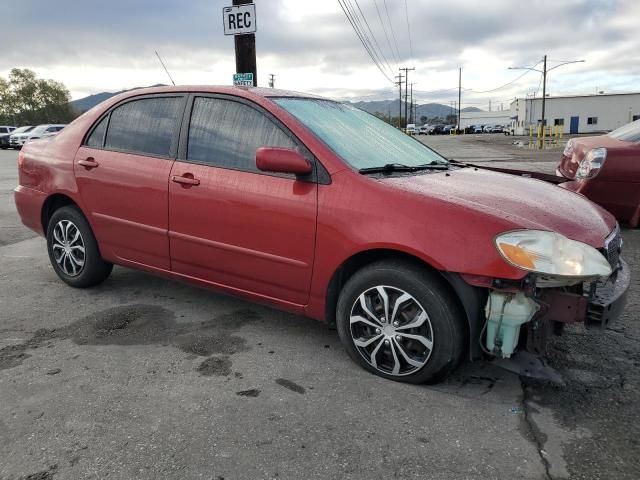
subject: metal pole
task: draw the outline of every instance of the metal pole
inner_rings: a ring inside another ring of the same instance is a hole
[[[236,73],[253,73],[253,86],[257,87],[257,70],[256,57],[255,36],[254,32],[249,34],[245,34],[235,35],[234,39],[235,49]],[[253,0],[233,0],[231,4],[235,6],[253,3]]]
[[[542,130],[542,139],[539,138],[539,148],[544,149],[545,127],[545,113],[546,91],[547,65],[547,55],[544,56],[543,75],[542,112],[541,111],[542,120],[541,118]]]
[[[461,72],[462,68],[459,68],[459,85],[458,106],[458,116],[457,129],[461,131]]]

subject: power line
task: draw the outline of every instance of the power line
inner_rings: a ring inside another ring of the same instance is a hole
[[[354,0],[359,12],[362,17],[369,32],[378,50],[380,55],[386,64],[392,74],[393,70],[390,65],[384,53],[380,47],[374,34],[370,27],[365,15],[362,11],[358,2],[358,0]]]
[[[395,57],[396,63],[397,64],[398,63],[400,59],[396,56],[392,46],[390,40],[387,30],[382,18],[377,2],[377,0],[374,0],[374,3],[380,23],[383,29],[386,39],[388,47],[392,57]]]
[[[387,19],[389,23],[390,28],[396,51],[398,60],[399,61],[401,57],[399,52],[397,40],[389,14],[386,2],[386,0],[383,0],[385,10]]]
[[[379,66],[381,68],[382,61],[374,46],[368,36],[353,6],[350,2],[350,0],[342,0],[342,2],[346,8],[357,30],[360,34],[360,36],[364,41],[374,58],[374,60]],[[393,71],[387,62],[386,62],[389,69],[389,73],[393,76]],[[385,74],[385,76],[391,81],[389,76]]]
[[[394,83],[394,82],[387,74],[383,69],[380,64],[371,51],[369,47],[361,35],[354,23],[351,17],[347,11],[347,7],[343,4],[343,0],[338,0],[338,4],[339,3],[344,13],[363,46],[376,66],[389,82]]]
[[[408,35],[409,40],[410,52],[410,59],[413,59],[413,55],[412,42],[410,25],[408,12],[407,1],[407,0],[404,1],[406,19]]]

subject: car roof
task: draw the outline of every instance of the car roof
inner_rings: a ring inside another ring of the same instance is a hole
[[[152,87],[130,90],[119,95],[118,98],[127,98],[140,95],[171,93],[181,93],[186,92],[229,94],[249,98],[253,96],[263,97],[267,98],[272,97],[285,97],[308,98],[331,100],[317,95],[307,93],[280,89],[260,87],[243,87],[227,86],[205,85],[177,85],[175,86]]]

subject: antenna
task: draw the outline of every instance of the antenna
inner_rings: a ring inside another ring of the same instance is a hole
[[[164,63],[161,58],[157,51],[154,51],[157,57],[161,64],[171,81],[174,86],[175,86],[175,83]]]

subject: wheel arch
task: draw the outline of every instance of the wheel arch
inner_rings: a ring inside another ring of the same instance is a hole
[[[466,319],[467,330],[466,334],[469,340],[469,355],[472,360],[481,357],[481,351],[479,347],[478,340],[484,319],[483,307],[486,302],[487,292],[483,289],[472,286],[465,282],[458,273],[441,271],[420,257],[400,250],[385,248],[375,248],[357,252],[345,260],[335,271],[331,277],[326,291],[325,306],[325,320],[333,328],[336,323],[336,311],[338,299],[342,289],[351,276],[364,267],[374,262],[382,260],[402,260],[439,275],[454,295],[459,307],[464,314]]]
[[[69,195],[62,193],[53,193],[47,197],[43,204],[41,211],[41,222],[43,230],[46,236],[48,224],[55,211],[65,206],[72,205],[77,207],[82,211],[78,203]]]

